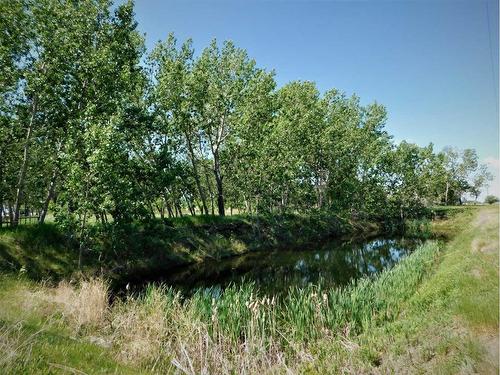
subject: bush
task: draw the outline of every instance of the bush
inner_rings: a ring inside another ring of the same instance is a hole
[[[485,203],[489,204],[493,204],[499,202],[499,198],[493,195],[488,195],[485,199]]]

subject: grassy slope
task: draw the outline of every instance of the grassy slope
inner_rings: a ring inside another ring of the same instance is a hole
[[[336,237],[349,233],[368,233],[380,230],[378,225],[366,223],[351,223],[344,219],[322,213],[315,213],[308,215],[291,214],[272,216],[251,216],[237,215],[224,217],[210,216],[188,216],[181,218],[162,220],[105,228],[94,226],[90,229],[92,233],[89,248],[94,249],[83,254],[83,273],[94,275],[102,270],[109,277],[144,271],[149,272],[157,268],[165,269],[171,266],[199,261],[208,258],[220,258],[246,252],[271,248],[301,246],[330,237]],[[38,280],[50,278],[55,280],[68,278],[78,270],[78,245],[68,237],[63,235],[54,224],[39,225],[27,225],[14,229],[6,228],[0,229],[0,272],[18,273],[22,269],[30,279]]]
[[[41,309],[32,307],[32,293],[36,293],[38,286],[32,282],[25,281],[3,276],[0,281],[0,367],[2,374],[101,374],[137,374],[142,372],[129,366],[116,362],[110,355],[108,351],[97,345],[87,341],[75,338],[73,332],[55,317],[48,315]]]
[[[403,311],[397,320],[380,325],[356,335],[345,332],[342,338],[319,339],[308,349],[313,359],[306,358],[298,368],[298,372],[323,373],[354,372],[385,373],[420,373],[424,372],[441,373],[473,372],[494,373],[498,371],[494,355],[498,350],[498,207],[493,208],[469,209],[458,213],[450,220],[438,222],[434,225],[434,230],[452,239],[440,254],[434,271],[421,285],[413,296],[404,302]],[[56,318],[46,314],[38,308],[30,308],[30,293],[36,293],[38,285],[6,277],[0,279],[0,350],[5,358],[9,354],[18,356],[10,370],[14,373],[71,373],[73,368],[88,373],[139,373],[139,369],[115,361],[108,350],[81,338],[75,339],[73,332]]]
[[[451,239],[445,246],[435,272],[422,284],[417,292],[407,303],[399,319],[353,338],[347,338],[345,343],[331,343],[320,342],[317,346],[318,361],[305,367],[313,372],[324,373],[332,371],[332,363],[335,372],[346,371],[377,373],[433,373],[446,374],[467,373],[498,374],[499,281],[498,277],[499,253],[498,243],[499,237],[498,206],[467,209],[457,212],[450,220],[434,222],[433,226],[436,233]]]

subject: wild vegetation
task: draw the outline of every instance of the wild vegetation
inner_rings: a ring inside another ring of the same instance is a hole
[[[485,203],[490,204],[498,203],[499,202],[499,198],[495,196],[491,195],[488,195],[485,199]]]
[[[25,225],[0,229],[0,271],[7,273],[18,273],[21,269],[33,280],[58,280],[83,275],[100,275],[109,278],[122,278],[131,273],[148,272],[160,269],[165,270],[175,266],[211,259],[217,259],[252,251],[288,248],[298,248],[316,243],[321,239],[359,233],[367,234],[394,230],[392,222],[374,224],[361,221],[351,222],[344,218],[322,212],[305,214],[255,215],[211,216],[187,216],[180,218],[146,221],[118,225],[108,224],[94,224],[87,229],[87,249],[83,254],[80,250],[80,241],[53,223]]]
[[[393,217],[403,218],[418,216],[426,206],[436,203],[452,204],[461,202],[466,191],[477,196],[490,177],[474,150],[459,151],[449,148],[436,153],[431,145],[423,147],[405,142],[395,144],[385,129],[386,109],[378,103],[362,105],[358,96],[349,97],[335,88],[321,94],[313,82],[295,80],[277,89],[273,72],[261,68],[241,49],[228,40],[221,45],[215,41],[196,55],[189,40],[179,45],[172,34],[146,55],[143,38],[137,30],[132,2],[112,7],[110,0],[61,1],[2,0],[1,4],[0,101],[0,217],[16,226],[23,215],[36,216],[42,224],[50,211],[60,225],[80,240],[82,248],[87,248],[88,222],[121,224],[161,217],[205,214],[306,212],[317,209],[366,220]]]
[[[179,44],[172,33],[148,52],[134,18],[133,2],[115,4],[109,0],[0,0],[0,367],[3,373],[251,373],[357,373],[424,372],[445,373],[498,371],[492,354],[499,344],[493,337],[498,331],[498,206],[451,208],[447,205],[461,205],[468,194],[476,200],[492,177],[473,149],[435,151],[432,144],[423,147],[403,141],[396,144],[385,129],[387,110],[379,103],[365,104],[335,88],[321,93],[312,81],[294,81],[278,87],[273,72],[259,67],[246,51],[230,42],[212,41],[203,51],[195,52],[189,39]],[[281,294],[266,294],[250,281],[220,289],[201,289],[188,296],[168,286],[150,285],[142,293],[117,295],[111,291],[113,277],[252,251],[302,246],[346,234],[390,231],[396,228],[428,240],[392,268],[335,289],[313,284]],[[487,197],[487,203],[498,203],[497,197]],[[22,225],[30,216],[36,223]]]
[[[23,278],[3,277],[1,281],[0,340],[3,353],[2,365],[6,373],[47,372],[59,370],[110,373],[245,373],[290,371],[303,373],[376,372],[430,372],[447,373],[468,372],[493,373],[498,369],[494,356],[498,351],[498,238],[498,211],[496,207],[456,211],[450,219],[433,222],[433,231],[451,240],[445,244],[428,242],[392,269],[372,278],[364,279],[345,288],[324,290],[315,286],[294,290],[284,297],[258,296],[253,285],[228,288],[218,297],[205,290],[187,299],[167,287],[152,286],[141,295],[109,304],[106,281],[98,280],[83,281],[77,286],[62,282],[56,288],[35,284]]]

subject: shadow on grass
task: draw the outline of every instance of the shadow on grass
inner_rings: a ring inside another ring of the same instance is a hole
[[[60,232],[54,224],[44,224],[42,225],[22,225],[16,228],[5,228],[0,231],[0,269],[5,272],[23,272],[31,279],[37,280],[46,279],[58,280],[70,275],[76,269],[78,261],[76,253],[70,240]]]

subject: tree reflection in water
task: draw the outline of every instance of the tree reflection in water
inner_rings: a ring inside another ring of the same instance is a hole
[[[351,280],[375,274],[396,264],[400,259],[413,251],[420,242],[414,239],[397,238],[387,239],[379,238],[363,242],[329,242],[316,248],[300,250],[281,250],[251,253],[218,261],[213,260],[172,270],[167,274],[160,275],[152,280],[176,287],[186,292],[199,288],[215,287],[217,291],[231,283],[240,283],[244,281],[253,281],[263,293],[281,294],[291,286],[304,286],[309,283],[320,284],[328,287],[345,285]]]

